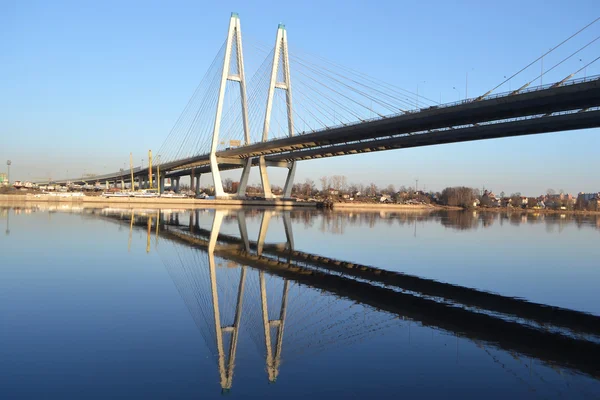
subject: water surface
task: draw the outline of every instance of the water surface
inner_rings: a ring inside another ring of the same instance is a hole
[[[500,398],[600,398],[600,262],[600,218],[593,216],[510,214],[458,212],[350,213],[300,211],[83,208],[45,205],[0,208],[5,234],[0,236],[0,399],[218,398],[224,394],[237,398]]]

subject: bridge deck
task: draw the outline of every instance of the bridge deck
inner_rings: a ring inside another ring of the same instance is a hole
[[[475,99],[447,106],[431,107],[417,111],[389,117],[326,129],[306,134],[247,145],[217,152],[218,157],[234,159],[254,158],[258,156],[267,156],[269,161],[303,160],[357,153],[467,141],[599,127],[600,123],[599,112],[592,109],[600,106],[600,79],[596,77],[585,81],[574,80],[557,87],[545,87],[518,94],[505,94],[480,100]],[[161,164],[161,169],[169,178],[189,174],[192,167],[200,174],[210,171],[208,153],[194,157]],[[95,180],[130,180],[129,175],[120,171],[91,178]],[[134,176],[147,176],[148,168],[139,168],[134,171]],[[56,181],[56,183],[83,182],[81,177],[72,179]],[[221,169],[239,168],[240,164],[224,164]]]

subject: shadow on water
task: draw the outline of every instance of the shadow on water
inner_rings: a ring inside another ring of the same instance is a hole
[[[561,228],[565,223],[600,228],[598,216],[476,212],[391,213],[316,213],[311,211],[231,210],[164,210],[73,209],[69,210],[127,226],[131,232],[142,229],[147,235],[147,251],[151,251],[153,242],[166,241],[172,246],[158,247],[161,258],[207,345],[216,350],[221,389],[227,391],[232,388],[240,327],[247,323],[253,340],[263,355],[268,381],[275,382],[280,373],[286,335],[297,345],[302,344],[311,351],[322,351],[332,346],[364,340],[396,323],[411,321],[470,340],[482,348],[493,348],[535,359],[549,366],[596,379],[600,377],[600,317],[578,311],[556,307],[382,269],[297,250],[294,246],[293,225],[317,226],[321,230],[340,235],[348,225],[413,224],[419,221],[436,221],[446,227],[459,230],[484,229],[495,224],[545,224],[548,229]],[[364,306],[369,312],[358,321],[354,310],[334,307],[343,300]],[[280,242],[267,242],[267,231],[275,222],[283,227],[284,236]],[[250,238],[246,221],[257,222],[259,226],[257,238]],[[237,227],[237,234],[221,233],[224,224]],[[9,233],[9,211],[0,208],[0,216],[6,216],[6,233]],[[307,290],[311,290],[310,311],[306,306]],[[244,307],[247,300],[259,304],[257,308]],[[208,216],[211,223],[202,227],[201,219]],[[36,209],[15,209],[15,213],[32,212]]]

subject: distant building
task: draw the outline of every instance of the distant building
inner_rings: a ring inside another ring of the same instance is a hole
[[[585,193],[581,192],[578,196],[578,200],[583,200],[581,201],[587,202],[596,199],[600,199],[600,192],[596,193]]]
[[[7,186],[8,186],[8,182],[7,175],[4,173],[0,173],[0,187]]]

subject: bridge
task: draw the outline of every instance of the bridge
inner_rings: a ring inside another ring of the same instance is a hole
[[[130,230],[140,229],[147,233],[147,251],[151,251],[153,242],[208,347],[215,354],[221,387],[226,391],[232,389],[238,340],[242,328],[246,328],[265,360],[266,379],[274,383],[281,372],[282,361],[341,345],[349,346],[404,324],[416,323],[471,341],[488,354],[493,349],[501,349],[516,358],[531,357],[555,369],[560,374],[569,371],[594,377],[600,377],[597,360],[600,355],[600,317],[572,310],[535,303],[524,300],[335,259],[295,249],[292,225],[293,212],[225,210],[198,210],[166,213],[160,210],[136,211],[96,211],[107,220],[129,226]],[[283,223],[285,242],[265,242],[273,218]],[[246,219],[255,217],[261,218],[257,241],[249,238]],[[225,220],[239,231],[239,235],[220,233]],[[213,220],[203,227],[201,213]]]
[[[406,91],[335,64],[328,64],[324,67],[304,58],[290,55],[286,28],[281,24],[277,30],[275,44],[247,87],[245,72],[240,18],[232,13],[225,43],[160,150],[158,162],[152,165],[96,176],[96,181],[134,185],[136,179],[140,187],[158,187],[162,192],[165,178],[172,178],[178,191],[180,178],[189,175],[192,188],[198,191],[201,174],[211,174],[217,198],[245,197],[250,168],[258,165],[265,199],[273,198],[267,167],[278,167],[288,169],[282,197],[290,197],[297,163],[301,161],[378,151],[593,128],[600,127],[600,76],[571,79],[591,62],[558,82],[532,87],[533,79],[515,90],[502,93],[492,93],[503,84],[480,96],[453,103],[443,104]],[[228,194],[224,190],[220,171],[242,169],[237,194]],[[60,184],[85,183],[84,179],[76,177],[53,182]],[[551,70],[589,46],[595,39],[553,66]],[[575,34],[595,23],[597,19]]]

